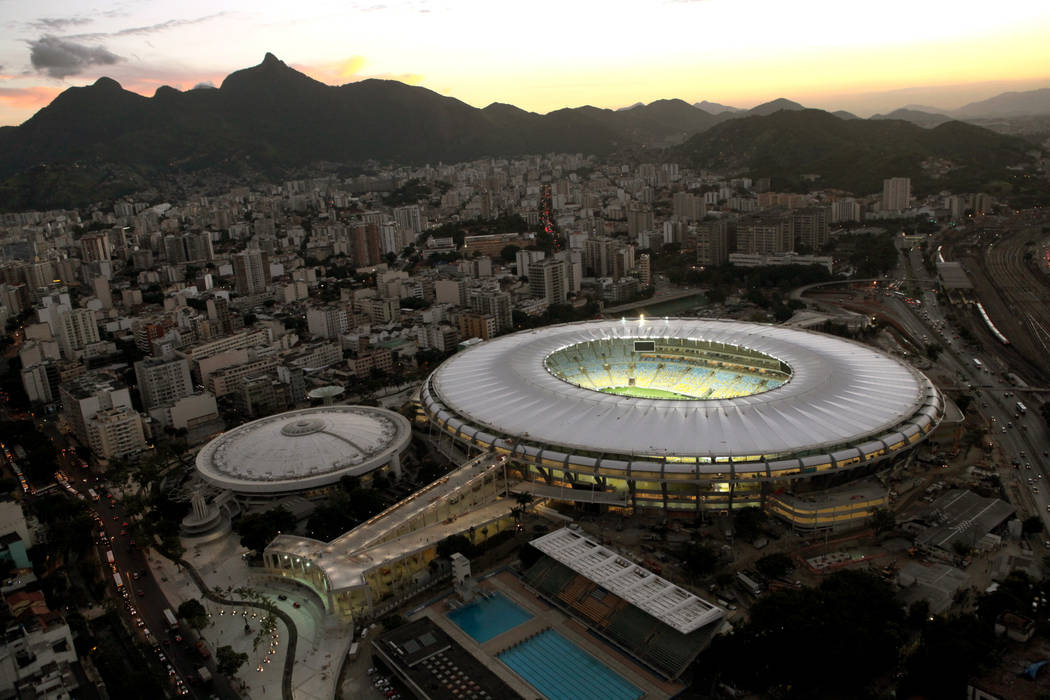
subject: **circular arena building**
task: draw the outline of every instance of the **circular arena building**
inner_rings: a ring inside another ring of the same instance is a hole
[[[532,482],[532,492],[554,498],[626,508],[651,507],[672,510],[718,509],[767,504],[770,495],[787,489],[817,490],[872,472],[913,447],[938,426],[944,411],[944,399],[924,374],[867,345],[828,335],[783,327],[726,320],[678,319],[633,319],[574,323],[515,333],[480,344],[448,359],[424,383],[419,400],[432,430],[440,430],[462,444],[512,455],[516,477]]]
[[[291,494],[310,496],[321,495],[344,476],[367,476],[379,470],[400,474],[402,454],[408,449],[411,437],[411,425],[405,417],[395,412],[378,407],[334,405],[287,412],[252,421],[220,435],[204,446],[196,456],[196,469],[202,478],[216,487],[228,490],[248,500],[267,500]]]

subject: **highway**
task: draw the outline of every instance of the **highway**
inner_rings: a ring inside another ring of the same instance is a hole
[[[1002,479],[1022,519],[1033,513],[1040,515],[1048,533],[1050,528],[1050,432],[1037,410],[1043,393],[1017,386],[1006,377],[1014,371],[997,351],[1002,346],[997,344],[979,348],[967,344],[950,324],[947,311],[937,299],[932,278],[927,277],[917,250],[901,251],[908,256],[914,283],[923,288],[918,306],[889,293],[880,299],[880,306],[909,336],[914,348],[922,348],[928,343],[939,343],[943,348],[936,361],[926,372],[952,378],[951,385],[941,384],[940,389],[955,389],[974,396],[967,413],[977,412],[992,439],[998,443],[1003,464]],[[903,280],[907,275],[903,264],[891,275]],[[1019,400],[1029,408],[1023,415],[1016,408]],[[1018,469],[1009,469],[1016,462]]]

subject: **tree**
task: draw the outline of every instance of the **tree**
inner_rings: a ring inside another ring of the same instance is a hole
[[[228,676],[233,676],[248,659],[247,653],[237,653],[229,644],[216,648],[216,656],[217,670],[222,674]]]
[[[794,563],[790,556],[784,553],[770,553],[758,559],[755,563],[756,570],[765,577],[771,579],[777,579],[786,575],[794,569]]]
[[[294,515],[282,506],[262,513],[254,513],[242,516],[233,528],[240,537],[240,543],[245,547],[256,552],[262,552],[269,543],[279,534],[293,529],[296,521]]]
[[[685,568],[692,573],[699,576],[709,575],[717,569],[720,563],[720,557],[716,550],[706,544],[693,541],[685,545],[681,553]]]
[[[199,630],[204,628],[209,624],[208,613],[202,604],[197,599],[189,599],[178,606],[177,613],[178,617],[184,619],[194,628]]]
[[[439,557],[446,558],[450,558],[454,553],[459,553],[469,558],[476,556],[477,549],[465,535],[451,535],[437,544],[437,553]]]
[[[1041,533],[1044,529],[1042,519],[1036,514],[1025,519],[1022,524],[1022,532],[1025,534],[1036,534]]]
[[[762,532],[762,527],[765,523],[766,517],[765,513],[758,507],[750,507],[733,511],[734,530],[737,537],[749,542],[753,542]]]
[[[904,611],[896,600],[889,584],[867,572],[848,570],[829,575],[819,587],[776,591],[758,600],[752,608],[749,622],[730,635],[717,638],[697,661],[698,683],[712,683],[722,679],[740,687],[777,697],[804,698],[842,697],[869,697],[863,690],[896,667],[903,636]]]
[[[877,535],[894,530],[897,525],[896,518],[893,512],[888,509],[882,508],[875,508],[871,514],[871,526]]]
[[[516,255],[519,250],[521,250],[520,246],[512,244],[505,246],[501,249],[499,257],[506,263],[511,263],[516,261]],[[522,274],[520,270],[518,274]]]

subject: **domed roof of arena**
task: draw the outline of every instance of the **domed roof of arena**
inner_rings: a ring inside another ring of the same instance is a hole
[[[291,411],[252,421],[220,435],[202,448],[196,457],[196,466],[202,477],[215,485],[237,491],[276,491],[324,485],[336,481],[343,476],[364,474],[383,464],[406,446],[410,437],[410,423],[400,414],[378,407],[337,405]]]

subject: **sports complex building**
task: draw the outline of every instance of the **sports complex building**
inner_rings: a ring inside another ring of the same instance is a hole
[[[626,509],[659,508],[669,511],[727,510],[734,507],[766,505],[777,512],[776,491],[823,489],[869,473],[907,452],[937,427],[944,413],[944,400],[931,381],[915,369],[871,347],[821,333],[729,320],[675,319],[594,320],[510,334],[472,347],[444,362],[421,387],[421,421],[469,448],[509,455],[510,476],[529,482],[526,489],[538,496]],[[825,526],[860,516],[848,503],[819,516],[804,514],[809,526]],[[780,513],[791,520],[790,506]]]
[[[201,478],[219,489],[231,492],[241,501],[269,501],[292,495],[308,497],[322,496],[344,476],[362,477],[366,481],[376,473],[388,473],[399,476],[401,471],[401,458],[410,445],[412,424],[399,413],[376,407],[336,405],[291,411],[248,422],[213,439],[198,452],[195,466]]]

